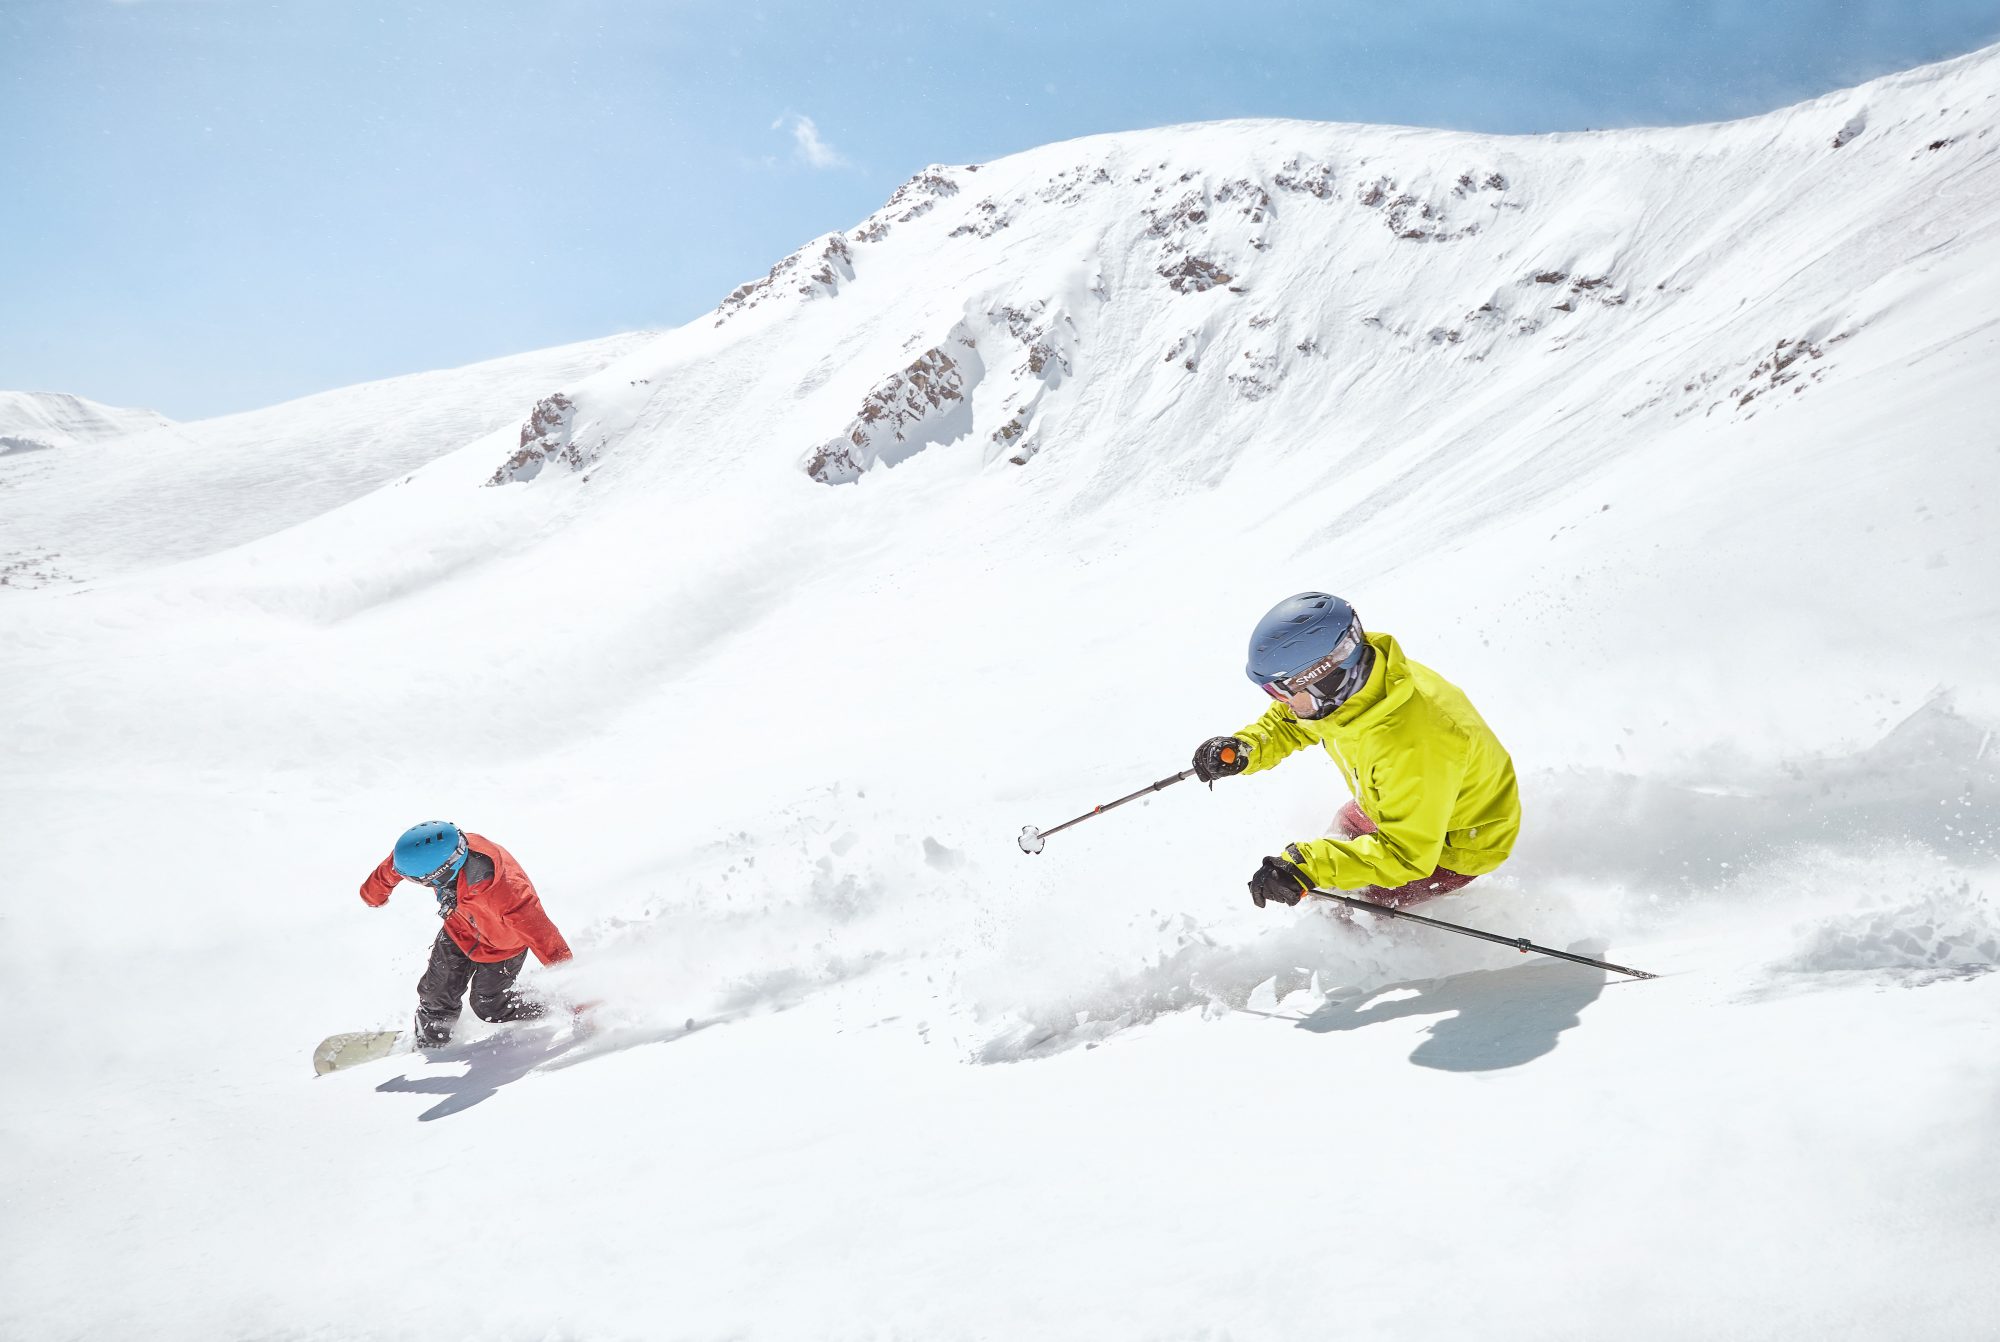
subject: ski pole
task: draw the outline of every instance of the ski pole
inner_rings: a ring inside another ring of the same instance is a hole
[[[1334,891],[1314,888],[1303,892],[1306,896],[1337,901],[1355,908],[1408,920],[1513,947],[1523,953],[1533,952],[1607,970],[1640,979],[1654,979],[1659,975],[1535,944],[1524,938],[1507,937],[1420,915]]]
[[[1095,807],[1089,812],[1044,831],[1032,825],[1024,826],[1017,841],[1022,851],[1031,855],[1041,853],[1046,838],[1085,820],[1157,791],[1194,775],[1196,771],[1190,768],[1170,777],[1158,781],[1129,795]]]

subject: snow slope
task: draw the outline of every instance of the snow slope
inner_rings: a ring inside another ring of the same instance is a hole
[[[597,372],[650,337],[636,332],[454,369],[410,375],[324,393],[263,410],[180,424],[140,410],[57,417],[66,402],[91,406],[77,398],[0,392],[0,433],[21,417],[34,433],[34,409],[50,407],[42,421],[81,440],[80,418],[96,445],[88,462],[9,461],[0,480],[0,543],[19,556],[61,551],[64,581],[75,581],[214,552],[282,530],[361,496],[476,437],[519,426],[539,397],[570,380]]]
[[[0,453],[41,450],[81,442],[89,442],[171,424],[166,417],[150,410],[113,407],[64,393],[0,392]]]
[[[1999,921],[1993,385],[2000,368],[2000,48],[1731,125],[1518,139],[1306,123],[1227,123],[1107,136],[920,174],[874,217],[807,246],[698,323],[554,369],[416,442],[357,432],[320,474],[340,395],[264,412],[269,454],[238,437],[186,455],[171,513],[140,509],[141,476],[52,453],[0,464],[6,526],[90,559],[72,586],[5,593],[1,986],[22,1030],[7,1041],[0,1335],[192,1337],[1923,1337],[1991,1331],[2000,1182],[1992,1156]],[[1317,758],[1208,790],[1185,785],[1057,836],[1031,860],[1012,841],[1181,768],[1196,742],[1261,711],[1239,663],[1249,625],[1279,596],[1323,585],[1470,692],[1520,764],[1529,819],[1517,856],[1439,915],[1662,972],[1639,984],[1425,930],[1250,908],[1241,885],[1264,853],[1321,829],[1343,797]],[[402,1019],[433,926],[411,891],[370,912],[350,892],[403,825],[442,814],[509,846],[580,954],[529,979],[553,1000],[602,1000],[599,1030],[465,1025],[451,1052],[313,1079],[305,1060],[320,1035]],[[371,388],[373,424],[426,413],[423,385]]]

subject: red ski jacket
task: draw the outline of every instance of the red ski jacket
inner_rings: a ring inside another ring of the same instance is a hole
[[[508,960],[525,950],[532,950],[544,966],[572,958],[571,949],[544,911],[534,887],[515,859],[502,846],[470,832],[466,834],[468,857],[457,877],[457,906],[444,922],[444,930],[471,960],[492,963]],[[393,856],[385,859],[360,886],[360,897],[371,906],[382,906],[403,877],[394,869]]]

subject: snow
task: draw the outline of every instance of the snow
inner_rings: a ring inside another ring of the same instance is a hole
[[[0,454],[44,450],[76,443],[89,443],[172,423],[154,411],[107,406],[82,397],[62,393],[0,392]]]
[[[215,552],[283,530],[372,491],[390,479],[504,426],[517,426],[546,387],[598,371],[649,338],[635,333],[449,370],[406,376],[329,392],[267,409],[190,423],[174,423],[146,412],[115,412],[124,428],[94,435],[97,443],[87,464],[45,458],[8,465],[10,490],[0,494],[0,529],[8,549],[41,550],[62,547],[69,581]],[[13,420],[7,400],[0,400],[0,429]]]
[[[0,777],[0,999],[19,1026],[1,1047],[0,1336],[226,1337],[1923,1337],[1991,1332],[2000,1181],[1992,1156],[2000,920],[1994,381],[2000,370],[2000,48],[1718,127],[1514,139],[1294,122],[1233,122],[1106,136],[925,173],[847,235],[818,239],[698,323],[0,460],[0,551],[62,554],[60,574],[0,588],[0,697],[13,711]],[[1195,744],[1262,711],[1239,658],[1255,617],[1299,588],[1335,589],[1476,701],[1523,770],[1523,846],[1435,915],[1662,973],[1639,983],[1414,926],[1250,906],[1242,885],[1263,854],[1322,830],[1344,796],[1314,756],[1249,779],[1177,786],[1062,832],[1030,857],[1015,842],[1183,768]],[[451,1051],[312,1076],[318,1039],[406,1019],[435,920],[421,891],[368,910],[353,891],[404,825],[437,816],[493,836],[520,858],[579,958],[527,978],[554,1001],[600,1000],[597,1030],[465,1023]],[[839,441],[855,469],[807,473]]]

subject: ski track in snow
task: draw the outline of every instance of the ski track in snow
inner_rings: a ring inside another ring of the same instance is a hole
[[[52,397],[0,397],[0,694],[14,714],[0,777],[0,1004],[27,1026],[4,1044],[0,1335],[11,1337],[1645,1337],[1977,1337],[1999,1301],[1992,1128],[2000,951],[2000,579],[1991,388],[2000,370],[2000,47],[1737,124],[1526,139],[1247,121],[1100,137],[920,174],[855,229],[815,240],[689,327],[414,376],[194,425]],[[1174,787],[1020,853],[1012,840],[1160,777],[1264,704],[1240,678],[1242,635],[1274,599],[1328,586],[1471,694],[1521,766],[1528,821],[1509,865],[1425,913],[1660,972],[1645,984],[1406,924],[1250,907],[1243,884],[1263,853],[1322,830],[1344,797],[1317,755],[1250,779]],[[524,981],[550,1003],[598,1002],[591,1024],[464,1025],[450,1050],[311,1077],[317,1038],[404,1020],[436,921],[409,888],[370,911],[351,892],[405,824],[451,817],[516,853],[579,957]]]

